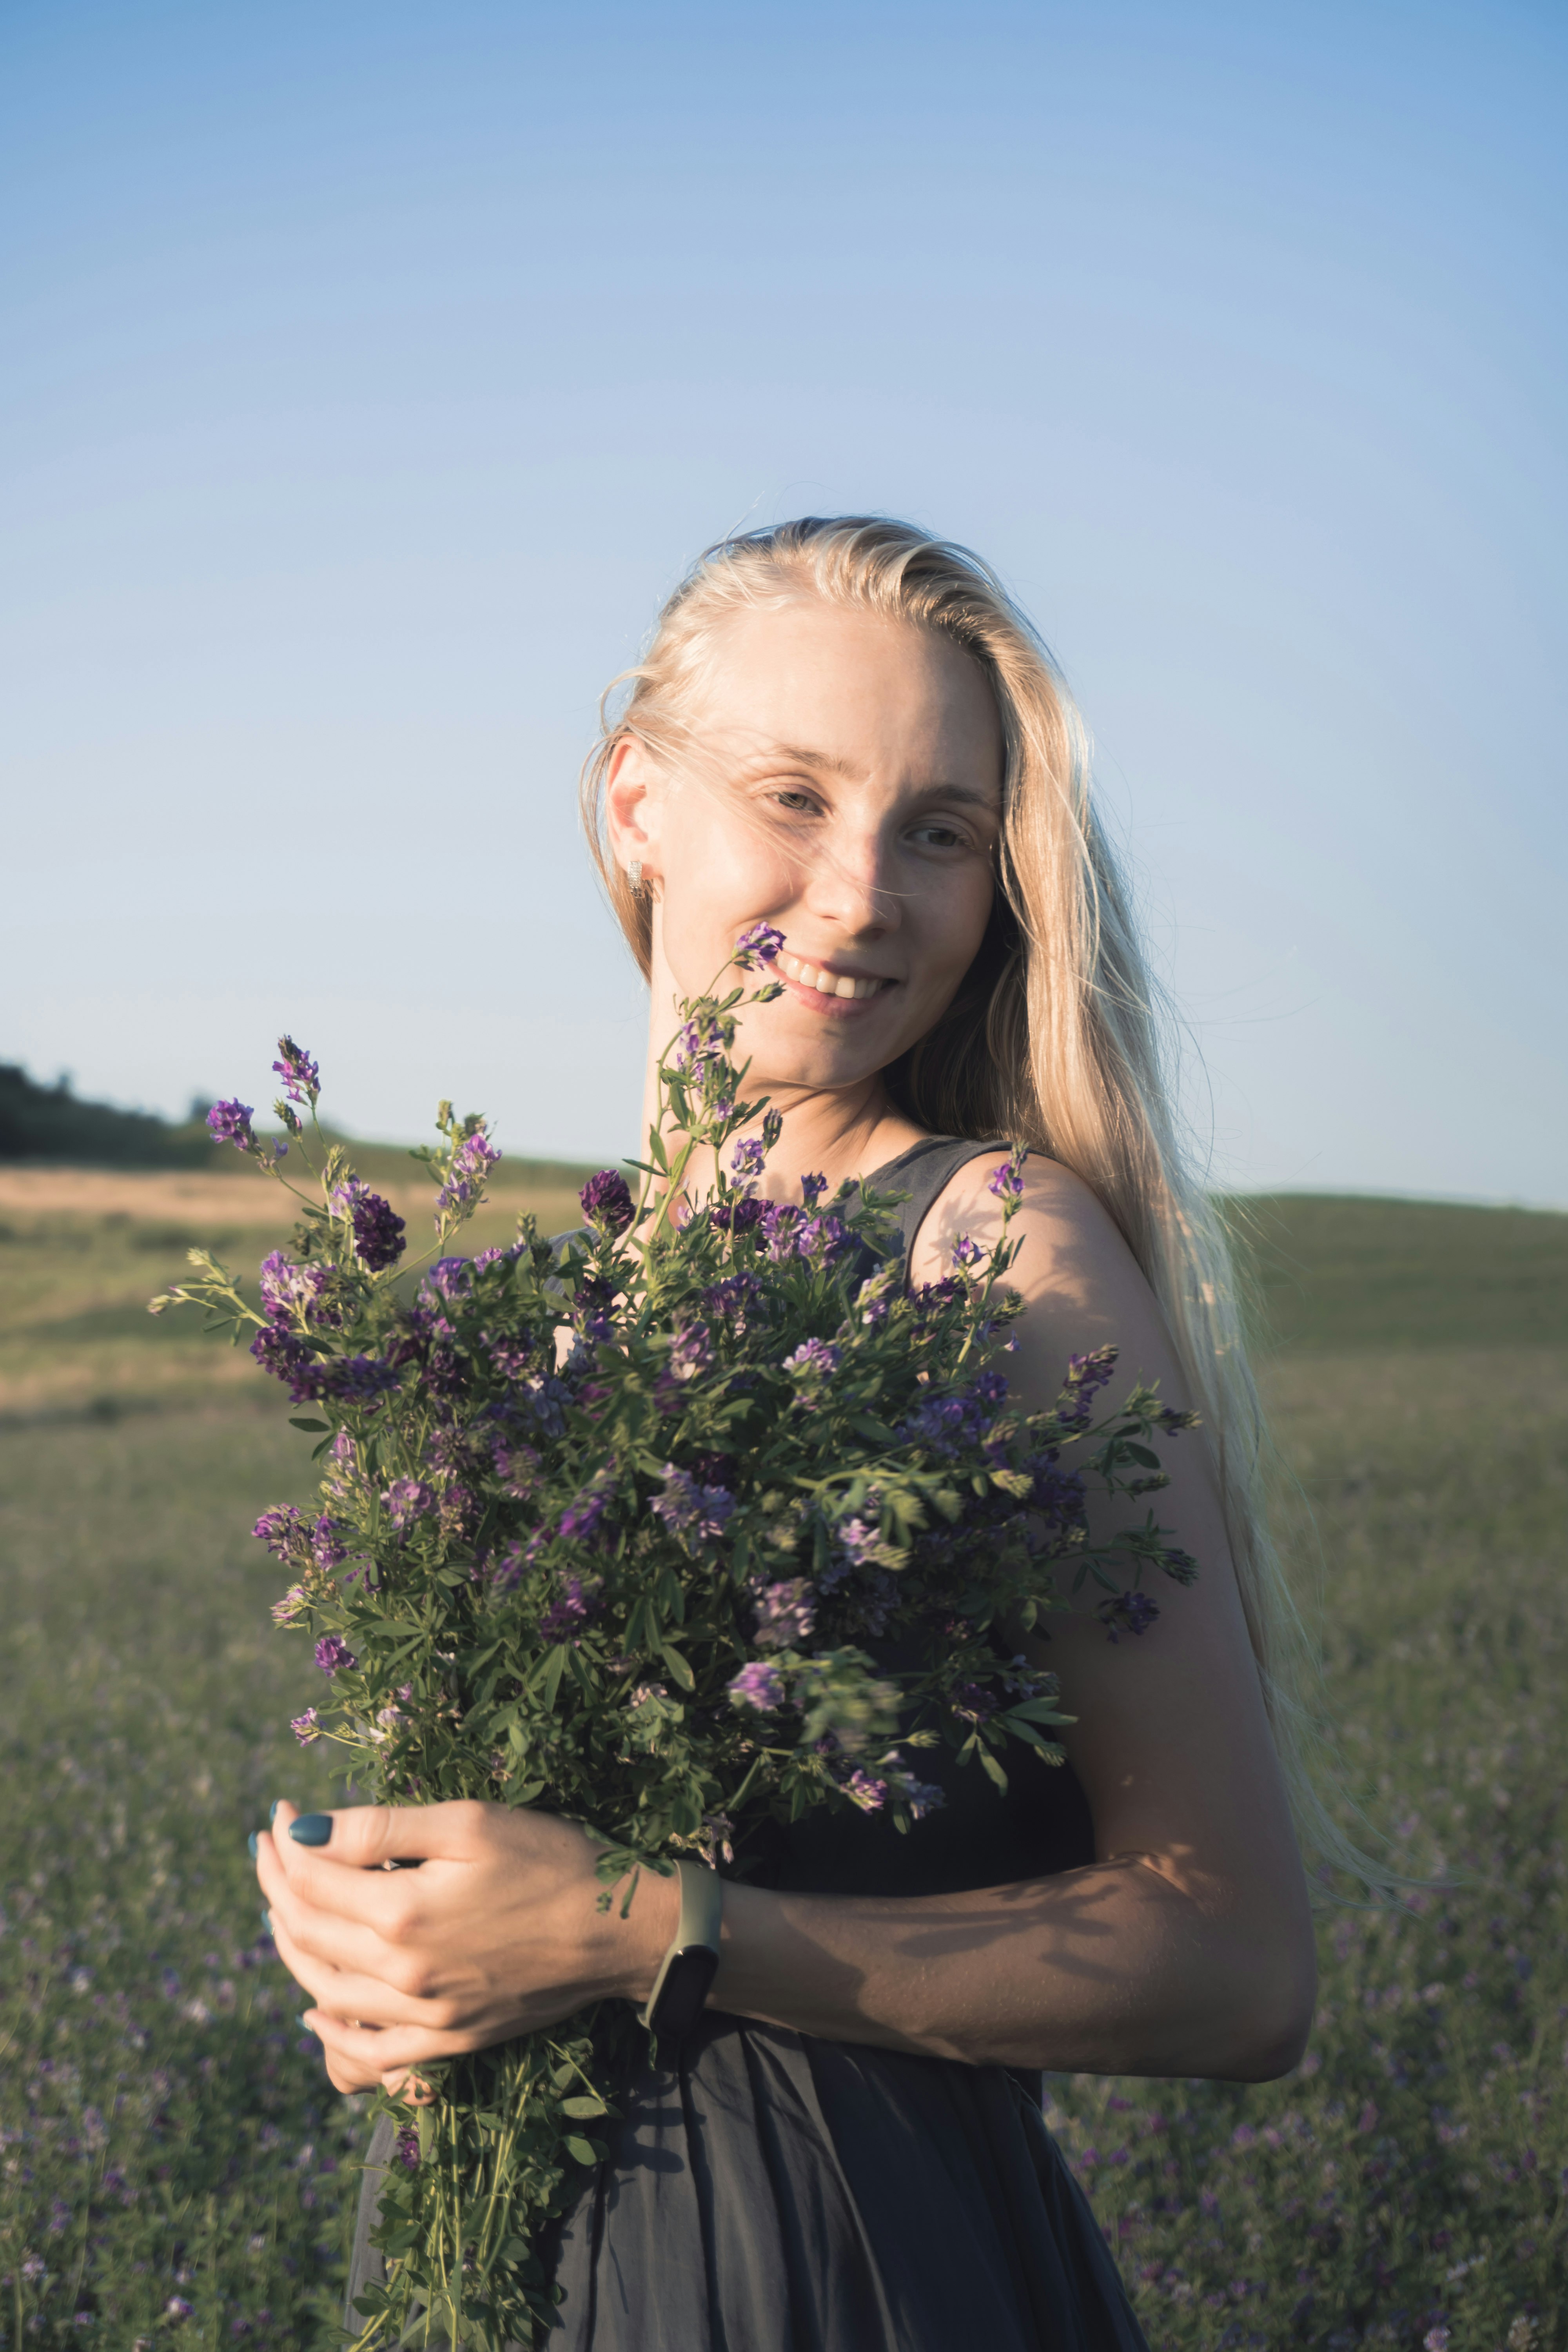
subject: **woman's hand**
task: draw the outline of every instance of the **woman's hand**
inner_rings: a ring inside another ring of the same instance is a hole
[[[330,2078],[340,2092],[400,2087],[410,2066],[482,2047],[554,2022],[597,1998],[645,1999],[675,1928],[679,1899],[676,1882],[643,1874],[628,1918],[621,1919],[621,1888],[603,1911],[595,1844],[582,1829],[555,1816],[472,1801],[394,1808],[362,1806],[303,1818],[285,1801],[258,1842],[258,1872],[281,1959],[315,2004],[304,2020],[323,2043]],[[289,1832],[308,1820],[313,1837],[303,1843]]]

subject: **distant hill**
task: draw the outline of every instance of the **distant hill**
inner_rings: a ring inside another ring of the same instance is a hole
[[[1374,1197],[1287,1195],[1234,1197],[1226,1204],[1234,1230],[1251,1258],[1265,1323],[1262,1345],[1291,1351],[1373,1348],[1559,1346],[1568,1344],[1568,1214]]]
[[[214,1147],[196,1114],[187,1125],[178,1127],[154,1116],[78,1099],[65,1079],[50,1088],[37,1084],[18,1066],[0,1066],[0,1162],[33,1161],[117,1167],[199,1167],[209,1163]]]

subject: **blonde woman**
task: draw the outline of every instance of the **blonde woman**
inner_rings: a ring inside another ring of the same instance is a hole
[[[895,521],[802,520],[711,549],[668,603],[586,772],[588,829],[613,905],[651,988],[651,1051],[753,923],[781,929],[783,997],[747,1013],[740,1047],[784,1121],[765,1188],[794,1199],[806,1172],[903,1190],[911,1280],[936,1279],[956,1236],[994,1231],[989,1181],[1008,1139],[1031,1146],[1016,1278],[1026,1300],[1012,1381],[1031,1407],[1053,1399],[1068,1355],[1113,1340],[1124,1387],[1141,1374],[1204,1414],[1204,1434],[1173,1446],[1161,1517],[1204,1570],[1139,1636],[1111,1643],[1092,1614],[1056,1619],[1033,1653],[1058,1673],[1073,1715],[1064,1768],[1021,1759],[1005,1801],[977,1773],[945,1768],[946,1804],[902,1838],[875,1814],[814,1818],[759,1843],[724,1896],[720,1964],[704,2014],[635,2084],[609,2159],[562,2228],[555,2257],[569,2352],[944,2352],[1138,2347],[1142,2340],[1100,2231],[1041,2122],[1038,2070],[1266,2080],[1297,2062],[1312,2012],[1313,1940],[1292,1818],[1290,1716],[1280,1654],[1289,1622],[1258,1517],[1257,1417],[1212,1220],[1182,1172],[1162,1087],[1148,988],[1121,888],[1092,815],[1078,725],[1039,640],[976,558]],[[310,1995],[332,2082],[346,2092],[557,2020],[598,1997],[645,2002],[675,1930],[673,1886],[646,1884],[628,1920],[601,1913],[588,1839],[561,1820],[476,1804],[424,1810],[416,1878],[374,1868],[400,1843],[377,1808],[302,1817],[280,1806],[259,1867],[281,1955]],[[368,2189],[350,2295],[376,2273]]]

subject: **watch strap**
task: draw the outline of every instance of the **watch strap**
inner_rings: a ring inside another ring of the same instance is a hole
[[[639,2022],[653,2032],[679,2036],[690,2031],[700,2016],[718,1968],[724,1884],[714,1870],[685,1859],[676,1864],[680,1888],[680,1909],[675,1937],[663,1958],[646,2005],[638,2012]]]

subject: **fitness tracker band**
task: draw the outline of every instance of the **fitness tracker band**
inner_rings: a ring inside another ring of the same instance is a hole
[[[661,1963],[647,2003],[638,2012],[639,2022],[655,2033],[678,2037],[689,2032],[700,2017],[719,1964],[723,1881],[710,1868],[684,1860],[676,1864],[680,1885],[680,1911],[676,1935]]]

